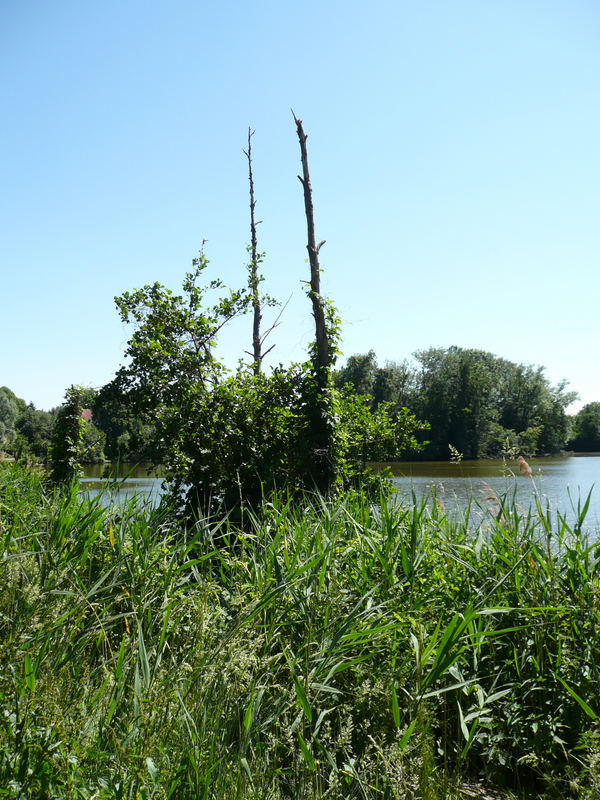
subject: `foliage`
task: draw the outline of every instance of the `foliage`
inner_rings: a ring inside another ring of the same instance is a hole
[[[212,307],[204,308],[207,295],[222,288],[221,282],[215,279],[202,288],[197,282],[208,265],[203,252],[193,262],[193,270],[185,276],[182,295],[175,295],[168,289],[157,283],[115,298],[122,321],[136,326],[126,351],[129,363],[118,371],[115,379],[101,393],[101,403],[126,401],[133,413],[143,418],[150,414],[155,422],[154,436],[149,444],[150,454],[157,463],[169,457],[169,450],[179,451],[179,439],[194,422],[195,410],[226,370],[213,353],[218,333],[227,322],[247,307],[247,295],[242,292],[232,292],[216,301]]]
[[[529,454],[557,452],[565,446],[568,433],[568,420],[565,409],[577,395],[566,391],[564,382],[553,388],[543,374],[543,368],[518,365],[483,351],[452,347],[447,350],[433,349],[416,354],[421,367],[418,409],[432,424],[432,453],[437,454],[450,441],[469,458],[502,454],[508,440],[509,445]]]
[[[106,458],[114,462],[138,462],[151,460],[151,443],[155,433],[152,418],[148,413],[141,410],[138,411],[125,401],[113,383],[108,383],[97,392],[91,404],[94,425],[105,435],[104,451]]]
[[[118,297],[116,301],[122,321],[133,324],[136,328],[128,344],[126,354],[132,363],[119,371],[119,380],[131,392],[137,392],[141,404],[161,412],[181,403],[185,406],[193,400],[196,394],[208,391],[224,372],[224,368],[214,355],[213,351],[218,333],[225,324],[247,307],[248,297],[243,291],[232,291],[217,300],[212,307],[205,308],[208,293],[224,288],[220,280],[212,280],[205,286],[199,286],[198,281],[209,263],[202,251],[193,262],[193,270],[186,274],[183,286],[184,295],[173,295],[171,291],[157,283]]]
[[[354,355],[349,357],[344,366],[336,370],[333,376],[334,383],[339,389],[348,383],[352,385],[357,393],[367,396],[371,399],[371,406],[374,410],[381,403],[389,403],[391,408],[396,411],[406,407],[411,407],[413,403],[415,390],[415,376],[407,361],[397,362],[388,362],[382,367],[378,366],[375,352],[371,350],[365,355]]]
[[[314,425],[312,394],[317,393],[310,365],[296,365],[286,369],[280,368],[267,375],[243,369],[217,383],[211,391],[197,394],[185,426],[176,408],[178,424],[168,418],[169,430],[176,432],[169,440],[169,447],[162,450],[162,462],[171,476],[171,488],[178,497],[185,491],[187,510],[192,513],[199,508],[206,514],[214,514],[219,507],[231,511],[242,506],[256,507],[264,497],[277,490],[295,493],[314,490],[317,486],[314,471],[315,456],[310,432]],[[362,398],[347,390],[340,392],[329,386],[323,402],[334,433],[333,445],[326,457],[338,490],[347,487],[366,474],[367,461],[398,454],[410,447],[418,447],[414,434],[418,426],[416,420],[407,412],[399,418],[392,418],[383,406],[374,414]]]
[[[113,798],[307,798],[323,800],[436,797],[459,800],[462,779],[482,778],[535,798],[595,797],[598,785],[600,686],[595,666],[600,658],[597,543],[582,534],[587,504],[582,498],[574,525],[521,511],[508,496],[499,498],[500,513],[484,514],[481,528],[448,519],[425,498],[403,508],[383,496],[374,504],[359,494],[292,505],[273,499],[250,516],[251,526],[242,531],[219,519],[182,528],[169,523],[165,510],[126,504],[117,508],[79,498],[73,490],[47,493],[39,473],[0,463],[0,706],[0,798]],[[550,527],[551,546],[547,549],[543,526]]]
[[[81,471],[82,444],[84,421],[82,417],[82,391],[80,387],[70,386],[65,395],[65,402],[58,413],[54,426],[50,448],[51,474],[52,481],[57,484],[69,484],[77,478]]]
[[[16,422],[19,416],[19,400],[8,387],[0,387],[0,448],[7,449],[12,443],[15,436],[16,428]]]
[[[372,396],[375,382],[378,371],[375,352],[371,349],[367,354],[361,355],[352,355],[346,360],[346,364],[335,372],[334,377],[334,382],[337,387],[341,388],[347,384],[351,384],[356,392],[361,395]]]
[[[80,459],[82,464],[101,463],[105,461],[104,444],[105,446],[105,435],[93,422],[82,419],[81,452]]]
[[[219,281],[212,281],[205,290],[197,287],[197,280],[207,264],[203,255],[195,263],[195,271],[187,275],[182,295],[176,296],[158,283],[116,299],[123,320],[137,325],[127,348],[129,363],[119,371],[114,381],[102,390],[94,407],[101,411],[115,405],[129,408],[130,418],[153,418],[152,438],[147,449],[153,462],[166,468],[173,495],[183,500],[186,513],[214,514],[218,508],[237,514],[242,506],[255,507],[275,489],[295,493],[317,489],[325,493],[346,487],[365,471],[366,461],[375,452],[395,457],[407,446],[415,445],[416,420],[409,413],[393,416],[386,405],[373,414],[348,391],[338,391],[332,386],[328,371],[318,367],[316,348],[311,346],[309,363],[276,368],[270,375],[241,366],[235,374],[228,374],[213,352],[217,334],[224,324],[247,307],[247,294],[233,291],[206,310],[207,290],[223,289]],[[333,305],[323,302],[331,359],[336,353],[339,322]]]
[[[187,497],[189,509],[200,508],[206,513],[213,513],[219,505],[230,510],[244,503],[254,505],[277,486],[292,485],[299,489],[306,488],[307,475],[300,468],[306,435],[307,420],[301,414],[306,373],[299,368],[289,370],[277,369],[269,376],[244,370],[226,378],[208,392],[197,395],[187,425],[179,429],[176,447],[171,446],[164,457],[176,490],[184,485],[189,487]]]
[[[0,392],[0,446],[4,451],[17,458],[34,458],[38,460],[46,460],[54,419],[54,414],[35,409],[34,404],[27,404],[6,387],[1,387]]]
[[[48,456],[48,452],[52,436],[52,432],[56,417],[56,414],[36,409],[30,404],[20,413],[15,426],[16,432],[15,442],[12,451],[16,458],[33,458],[39,461],[45,461]]]
[[[33,460],[44,463],[48,461],[53,438],[53,433],[57,419],[62,413],[60,408],[49,412],[36,409],[32,403],[27,404],[4,386],[0,391],[0,412],[5,411],[4,417],[5,423],[8,419],[8,410],[10,410],[10,422],[5,428],[5,450],[17,459],[24,460]],[[79,424],[80,444],[77,460],[82,463],[92,463],[104,461],[104,434],[91,422],[81,419]],[[78,387],[80,409],[87,407],[94,394],[93,390]],[[57,437],[62,436],[65,430],[64,420],[60,420],[57,430]],[[75,436],[75,424],[68,436]]]
[[[575,417],[573,427],[573,438],[569,441],[569,446],[576,451],[589,452],[600,452],[600,402],[594,402],[586,405],[579,411]]]
[[[451,347],[430,349],[416,353],[417,367],[412,369],[406,362],[378,367],[374,351],[362,356],[351,356],[346,365],[337,372],[335,378],[337,386],[349,381],[362,394],[369,396],[373,408],[383,401],[390,401],[394,410],[406,405],[417,417],[428,421],[431,426],[430,440],[422,455],[427,458],[446,459],[449,442],[468,458],[499,456],[517,451],[530,455],[541,453],[555,453],[565,448],[570,435],[570,422],[565,410],[576,397],[575,393],[566,391],[564,382],[551,387],[542,368],[515,364],[485,351]]]
[[[394,460],[408,452],[416,453],[422,448],[416,439],[417,433],[428,428],[426,424],[419,421],[405,408],[394,410],[392,403],[381,402],[373,409],[367,396],[355,393],[351,385],[347,384],[337,393],[341,435],[344,439],[343,446],[343,457],[350,465],[354,465],[360,478],[364,481],[368,463]]]
[[[416,357],[421,366],[419,393],[419,404],[424,417],[431,423],[431,440],[430,451],[438,457],[447,450],[448,443],[452,444],[467,458],[476,458],[485,454],[490,423],[495,419],[494,394],[497,385],[493,357],[480,351],[464,351],[458,348],[452,348],[448,350],[432,349],[417,353]]]

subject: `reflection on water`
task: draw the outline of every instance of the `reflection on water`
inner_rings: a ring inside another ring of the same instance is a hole
[[[574,517],[573,506],[580,498],[582,505],[595,483],[600,483],[600,456],[581,457],[542,458],[529,460],[533,475],[533,479],[520,475],[517,461],[495,461],[491,460],[451,462],[410,462],[386,464],[391,470],[401,498],[410,502],[412,491],[419,497],[425,492],[435,491],[449,513],[462,513],[471,497],[485,505],[493,495],[502,496],[509,493],[523,509],[528,509],[535,504],[534,482],[544,508],[549,505],[552,515],[559,511],[571,521]],[[592,531],[600,531],[600,485],[592,494],[585,527]]]

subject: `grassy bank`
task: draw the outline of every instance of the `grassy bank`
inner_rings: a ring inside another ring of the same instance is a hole
[[[271,798],[460,798],[464,784],[482,778],[509,796],[595,798],[600,791],[600,626],[599,548],[580,532],[585,506],[574,526],[518,509],[511,500],[490,498],[491,509],[478,531],[418,502],[411,509],[351,496],[328,504],[317,500],[303,507],[271,504],[240,534],[223,522],[199,523],[186,531],[170,522],[166,510],[127,505],[109,511],[95,502],[45,490],[41,475],[12,464],[0,464],[0,532],[2,548],[0,588],[0,798]]]

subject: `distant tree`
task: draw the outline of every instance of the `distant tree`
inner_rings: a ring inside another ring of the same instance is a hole
[[[517,364],[501,359],[497,359],[499,370],[499,422],[503,427],[517,431],[523,431],[539,425],[544,402],[548,391],[548,383],[544,375],[544,367],[536,367],[529,365]]]
[[[430,454],[437,458],[447,457],[448,445],[452,445],[467,458],[477,458],[486,454],[491,425],[497,418],[495,395],[497,381],[494,357],[482,351],[452,347],[447,350],[433,348],[429,350],[416,353],[416,359],[421,365],[417,402],[418,414],[431,423],[431,437]]]
[[[504,442],[500,452],[507,446],[529,453],[555,453],[564,448],[569,435],[569,421],[565,410],[576,397],[576,393],[567,391],[565,382],[553,387],[544,375],[543,368],[515,364],[483,351],[452,347],[447,350],[433,349],[415,355],[422,366],[417,413],[431,422],[431,438],[436,457],[440,457],[450,442],[467,457],[473,458],[499,454],[498,446]]]
[[[570,422],[565,410],[577,395],[566,390],[565,382],[551,387],[542,367],[516,364],[480,350],[451,347],[428,349],[415,354],[418,367],[412,368],[406,361],[399,364],[388,362],[384,368],[378,367],[374,351],[361,355],[353,355],[335,374],[335,386],[351,384],[359,393],[369,397],[373,410],[382,402],[391,403],[391,409],[397,411],[404,406],[419,418],[430,422],[431,428],[427,435],[430,441],[423,453],[423,457],[447,459],[450,444],[467,458],[513,454],[518,451],[529,455],[557,452],[564,448],[570,435]]]
[[[41,461],[46,461],[52,436],[52,432],[56,417],[55,414],[35,409],[34,404],[29,404],[21,413],[16,421],[17,440],[15,444],[15,457],[31,457]]]
[[[16,430],[15,426],[20,413],[19,400],[8,387],[0,387],[0,448],[7,449],[11,446],[15,436]]]
[[[553,387],[547,381],[546,390],[540,407],[540,420],[541,430],[538,442],[538,451],[542,453],[556,453],[564,449],[571,434],[570,420],[566,410],[570,404],[576,400],[578,396],[576,392],[566,390],[567,381],[563,381]]]
[[[348,358],[345,365],[339,369],[334,374],[334,382],[337,387],[341,388],[347,383],[352,385],[356,393],[372,397],[374,390],[374,385],[378,369],[375,351],[371,350],[367,354],[361,355],[353,355]]]
[[[376,407],[383,402],[389,402],[393,409],[410,408],[414,405],[415,400],[416,382],[414,370],[405,359],[401,362],[386,362],[385,366],[377,368],[373,385],[373,401]]]
[[[373,411],[382,403],[388,403],[390,409],[396,411],[414,405],[416,384],[415,373],[407,361],[397,362],[388,361],[383,368],[378,366],[375,352],[371,350],[365,354],[356,354],[348,357],[345,365],[336,370],[333,374],[334,385],[338,388],[342,388],[349,383],[357,393],[369,397]]]
[[[155,427],[147,410],[137,409],[127,401],[114,383],[110,383],[100,389],[92,402],[93,422],[105,435],[104,452],[109,460],[117,462],[139,462],[152,460],[152,442],[155,432]]]
[[[586,405],[578,412],[573,421],[573,437],[569,443],[569,447],[578,452],[600,452],[600,402],[593,402]]]

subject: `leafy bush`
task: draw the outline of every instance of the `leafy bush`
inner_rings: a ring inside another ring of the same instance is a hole
[[[231,318],[245,310],[248,299],[244,292],[231,292],[211,303],[210,295],[223,289],[219,280],[202,287],[197,284],[208,264],[203,254],[194,261],[194,270],[186,276],[181,296],[155,283],[116,299],[123,320],[136,325],[126,351],[130,361],[100,394],[128,406],[141,418],[153,418],[153,438],[148,448],[153,462],[166,468],[173,494],[184,504],[187,514],[213,515],[217,509],[238,515],[244,506],[256,508],[264,497],[277,490],[295,494],[316,489],[325,493],[346,488],[365,472],[366,462],[372,458],[396,458],[409,447],[418,447],[414,434],[420,425],[405,409],[395,412],[384,403],[373,412],[365,401],[348,389],[334,389],[328,372],[317,368],[315,347],[311,347],[312,361],[273,370],[269,375],[242,367],[234,374],[228,373],[213,353],[218,332]],[[338,322],[332,305],[324,306],[331,344],[335,341]]]

